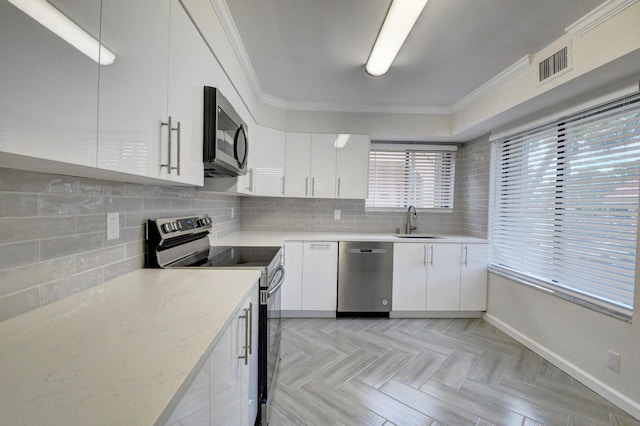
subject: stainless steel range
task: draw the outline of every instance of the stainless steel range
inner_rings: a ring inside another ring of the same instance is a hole
[[[284,272],[282,251],[280,247],[246,247],[210,246],[208,235],[212,225],[211,219],[206,215],[149,220],[147,226],[147,246],[146,263],[147,267],[165,268],[183,268],[198,267],[213,268],[260,269],[262,273],[259,284],[260,288],[260,298],[258,332],[258,375],[257,386],[251,386],[259,402],[257,411],[256,424],[268,425],[271,389],[277,369],[281,336],[280,289],[284,281]]]

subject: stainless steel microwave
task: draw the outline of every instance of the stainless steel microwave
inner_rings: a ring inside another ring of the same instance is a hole
[[[204,171],[205,177],[228,176],[236,176],[245,175],[247,170],[248,144],[247,126],[224,96],[215,87],[204,86],[204,115],[203,148]]]

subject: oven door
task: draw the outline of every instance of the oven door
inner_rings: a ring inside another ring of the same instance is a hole
[[[264,368],[260,378],[261,405],[260,412],[262,424],[267,426],[270,412],[271,397],[270,393],[275,379],[280,354],[279,354],[281,338],[281,287],[284,282],[284,278],[285,270],[283,265],[279,265],[273,274],[270,274],[269,284],[267,288],[261,290],[261,295],[260,316],[261,322],[260,327],[264,326],[265,330],[261,334],[264,339],[264,346],[265,350],[260,352],[267,358],[261,363]]]

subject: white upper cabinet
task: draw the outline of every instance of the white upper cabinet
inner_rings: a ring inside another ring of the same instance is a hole
[[[305,197],[310,196],[310,185],[309,187],[310,172],[311,133],[299,133],[287,132],[285,136],[286,145],[285,154],[285,196],[290,197]]]
[[[98,81],[99,65],[94,61],[5,0],[0,0],[0,50],[2,54],[0,70],[0,151],[10,153],[92,167],[96,167],[96,122],[98,102]],[[52,0],[48,2],[98,40],[100,26],[100,0],[75,1],[71,0]]]
[[[161,149],[165,152],[164,158],[166,162],[167,130],[161,127],[161,122],[167,122],[167,97],[169,46],[170,0],[141,0],[133,2],[122,0],[103,0],[102,13],[102,44],[116,52],[117,58],[114,64],[101,68],[99,87],[98,148],[98,167],[144,176],[158,178],[166,174],[167,169],[161,170]],[[141,22],[145,28],[141,32]]]
[[[337,134],[320,134],[312,133],[311,138],[310,167],[310,196],[316,198],[335,198],[336,166],[336,150],[335,143]]]
[[[351,135],[347,144],[341,148],[336,148],[336,134],[300,133],[287,132],[286,137],[285,162],[285,197],[339,198],[362,199],[367,198],[369,137],[365,135]]]
[[[202,186],[204,182],[203,149],[203,134],[204,88],[206,84],[215,86],[212,80],[217,74],[216,62],[211,52],[179,1],[172,0],[171,7],[169,58],[168,114],[172,119],[171,130],[166,125],[163,130],[167,135],[171,134],[171,139],[166,151],[170,158],[162,158],[163,164],[168,164],[167,171],[172,181]]]
[[[248,184],[243,185],[244,188],[249,188],[250,192],[256,195],[275,196],[280,196],[284,195],[284,191],[285,179],[284,175],[285,163],[285,133],[279,130],[257,125],[253,125],[250,130],[249,165],[250,172],[245,177],[245,181],[249,180]]]
[[[369,160],[370,138],[366,135],[351,135],[348,140],[345,146],[337,149],[336,188],[336,197],[346,199],[366,199],[368,195],[368,170]]]
[[[100,73],[100,103],[98,123],[98,167],[147,177],[165,179],[173,182],[202,186],[204,180],[202,154],[203,88],[215,65],[215,60],[179,1],[169,0],[127,2],[123,0],[104,0],[103,8],[102,43],[116,52],[116,62]],[[141,22],[145,28],[141,32]]]

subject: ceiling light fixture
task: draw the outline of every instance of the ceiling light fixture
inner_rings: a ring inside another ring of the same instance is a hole
[[[115,62],[115,54],[108,49],[92,36],[61,12],[45,0],[10,0],[8,1],[35,20],[70,44],[78,50],[96,62],[102,65],[109,65]]]
[[[391,65],[425,6],[428,0],[393,0],[379,33],[365,68],[368,74],[375,76],[380,76],[386,73]]]

